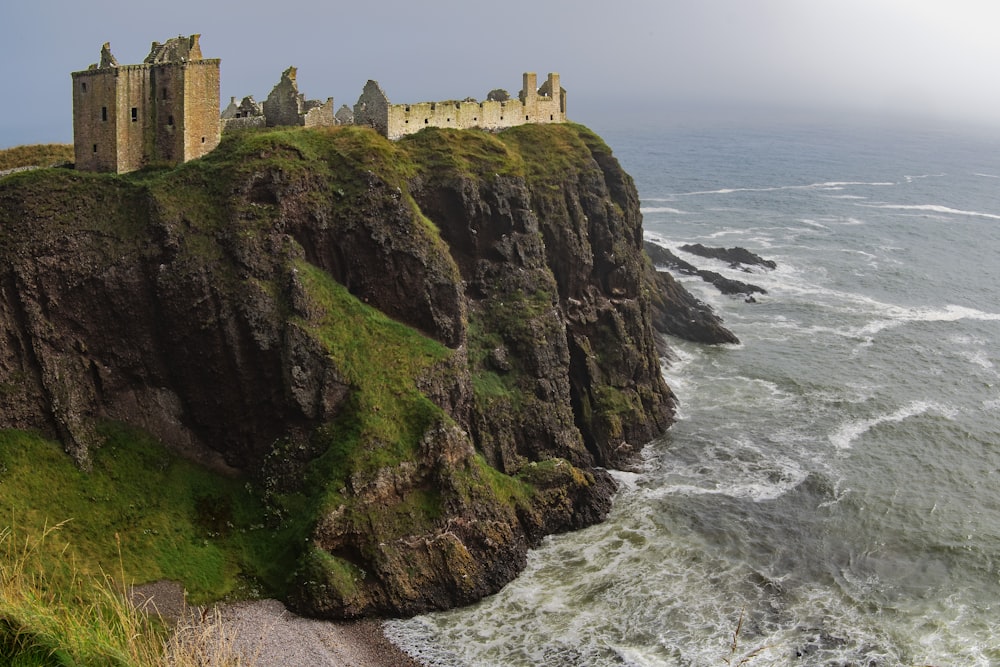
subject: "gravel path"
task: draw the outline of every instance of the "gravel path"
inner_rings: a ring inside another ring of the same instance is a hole
[[[289,612],[280,601],[270,599],[223,604],[208,608],[188,607],[184,601],[184,592],[179,584],[164,581],[133,588],[132,599],[195,637],[198,642],[226,642],[226,654],[239,656],[241,664],[261,667],[421,667],[420,663],[405,654],[385,637],[379,621],[369,620],[346,623],[337,623],[304,618]]]

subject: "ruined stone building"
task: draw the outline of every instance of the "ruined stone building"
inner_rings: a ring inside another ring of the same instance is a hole
[[[107,44],[103,45],[100,62],[85,70],[72,73],[75,162],[77,169],[125,173],[152,163],[178,164],[204,155],[216,147],[220,139],[219,103],[220,95],[220,59],[203,59],[198,34],[187,37],[178,37],[161,44],[154,41],[149,54],[141,65],[119,65]]]
[[[274,87],[264,102],[258,105],[251,96],[244,97],[239,106],[235,102],[235,98],[231,98],[230,105],[221,113],[222,131],[252,127],[302,126],[307,127],[333,126],[339,124],[351,124],[338,122],[338,118],[344,115],[334,113],[332,96],[325,101],[309,100],[298,90],[296,67],[290,67],[282,73],[280,81]]]
[[[290,67],[282,73],[280,80],[263,103],[263,112],[266,119],[266,125],[270,127],[296,125],[308,127],[331,126],[336,124],[333,107],[333,97],[328,98],[324,103],[318,100],[306,100],[304,94],[299,92],[297,84],[297,68]]]
[[[391,104],[377,82],[373,80],[368,81],[354,109],[354,124],[372,126],[390,140],[417,132],[426,127],[466,129],[475,128],[494,130],[530,123],[561,123],[566,121],[566,92],[560,85],[559,75],[551,72],[541,88],[536,88],[537,78],[535,73],[524,73],[522,89],[517,100],[488,99],[482,103],[474,100],[404,104]],[[489,95],[492,98],[504,97]]]
[[[143,64],[119,65],[106,42],[102,48],[100,62],[72,74],[75,165],[80,170],[125,173],[153,163],[178,164],[207,154],[218,145],[222,130],[282,126],[316,127],[353,124],[373,127],[389,139],[397,139],[427,127],[495,130],[530,123],[560,123],[566,121],[566,92],[560,85],[559,75],[551,72],[542,87],[537,87],[536,73],[523,73],[523,86],[516,101],[500,90],[493,90],[482,103],[475,100],[393,104],[375,80],[369,80],[353,109],[344,104],[335,114],[333,99],[308,100],[298,91],[296,67],[287,68],[262,105],[248,95],[237,104],[235,96],[220,116],[220,59],[203,59],[198,34],[170,39],[165,43],[154,42]]]
[[[235,97],[231,97],[229,105],[222,111],[221,118],[223,131],[231,129],[242,129],[254,127],[266,127],[266,122],[262,106],[251,96],[245,96],[238,105]]]
[[[504,90],[492,90],[485,102],[479,102],[471,98],[461,101],[391,104],[377,81],[369,80],[353,109],[344,104],[334,115],[332,97],[324,103],[317,100],[308,101],[298,90],[296,68],[289,67],[263,104],[258,106],[250,96],[237,105],[234,97],[222,115],[223,129],[227,130],[247,127],[360,125],[373,127],[389,139],[397,139],[427,127],[498,130],[528,123],[560,123],[566,121],[566,91],[560,85],[559,75],[551,72],[542,86],[536,89],[537,78],[535,73],[524,73],[522,90],[516,100],[511,100]]]

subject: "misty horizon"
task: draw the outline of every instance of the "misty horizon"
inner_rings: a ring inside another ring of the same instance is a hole
[[[442,0],[419,6],[391,0],[369,9],[353,6],[341,8],[290,0],[277,12],[272,5],[250,0],[234,10],[181,0],[168,13],[151,11],[148,6],[101,0],[84,5],[54,0],[8,8],[0,33],[0,81],[8,101],[0,117],[0,146],[72,141],[71,74],[96,62],[105,41],[122,65],[143,62],[151,42],[200,32],[205,58],[221,58],[221,101],[250,95],[263,100],[288,66],[298,67],[300,91],[313,100],[333,97],[336,106],[353,105],[367,79],[377,79],[394,103],[485,97],[492,88],[519,91],[522,71],[559,72],[568,94],[568,118],[601,129],[627,123],[720,122],[785,117],[818,121],[857,118],[1000,126],[1000,89],[992,83],[1000,48],[991,31],[1000,23],[1000,6],[977,0],[903,2],[899,0],[798,2],[790,0],[631,1],[615,7],[592,2],[510,0],[503,11]]]

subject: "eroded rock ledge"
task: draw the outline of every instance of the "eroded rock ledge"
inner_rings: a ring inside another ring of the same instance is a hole
[[[607,472],[670,425],[674,399],[661,376],[651,316],[638,198],[633,184],[602,141],[580,125],[527,126],[500,133],[426,131],[393,144],[364,128],[236,133],[208,157],[179,167],[118,177],[49,170],[10,175],[0,185],[0,426],[54,433],[83,467],[100,442],[95,425],[109,418],[141,427],[181,452],[227,474],[244,475],[260,488],[274,519],[300,527],[287,596],[300,612],[332,618],[414,613],[467,603],[498,590],[524,567],[526,549],[548,533],[586,526],[605,517],[615,485]]]

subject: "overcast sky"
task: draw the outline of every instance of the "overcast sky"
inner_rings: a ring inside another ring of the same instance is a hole
[[[1000,2],[993,0],[491,0],[383,0],[379,2],[320,2],[316,0],[237,0],[220,4],[209,0],[129,0],[7,0],[0,16],[0,147],[25,143],[68,142],[72,137],[70,73],[98,60],[101,44],[108,41],[120,64],[141,63],[152,42],[199,32],[204,56],[222,58],[221,100],[251,94],[262,101],[288,65],[298,66],[300,91],[312,98],[334,97],[336,105],[354,104],[367,78],[378,79],[393,103],[484,96],[498,86],[516,94],[524,71],[560,71],[571,118],[600,130],[618,119],[671,119],[706,112],[737,116],[750,112],[915,114],[1000,125]],[[631,107],[636,113],[618,115],[616,105]]]

